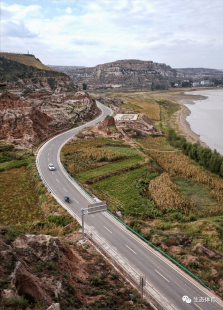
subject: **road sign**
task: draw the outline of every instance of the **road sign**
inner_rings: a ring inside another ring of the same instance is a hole
[[[88,205],[87,212],[89,214],[98,212],[102,212],[107,210],[107,206],[106,201],[102,201],[100,202]]]
[[[98,213],[98,212],[102,212],[107,210],[107,206],[106,201],[102,201],[100,202],[88,205],[88,207],[87,208],[83,208],[81,209],[82,221],[82,240],[84,243],[84,215],[86,215],[85,211],[87,211],[87,214]]]

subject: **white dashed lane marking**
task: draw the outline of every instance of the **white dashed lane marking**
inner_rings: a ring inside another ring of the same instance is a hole
[[[155,271],[168,282],[171,282],[159,272],[156,270]]]
[[[127,248],[131,250],[134,254],[138,254],[136,252],[127,245],[126,246]]]
[[[112,233],[108,228],[104,226],[105,229],[111,233]]]

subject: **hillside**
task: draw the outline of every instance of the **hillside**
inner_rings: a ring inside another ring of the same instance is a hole
[[[205,68],[178,68],[176,69],[177,73],[177,77],[181,79],[185,78],[186,79],[198,80],[205,79],[221,79],[223,76],[223,72],[220,70]]]
[[[0,52],[0,57],[3,57],[7,59],[21,63],[27,66],[31,66],[35,67],[39,69],[50,71],[56,71],[52,68],[48,67],[41,63],[41,61],[33,55],[29,54],[25,54],[9,53]]]
[[[94,67],[71,70],[68,70],[66,73],[70,75],[74,82],[81,86],[85,83],[88,89],[107,88],[117,88],[121,87],[136,88],[151,88],[156,85],[161,85],[164,89],[169,87],[171,81],[176,75],[176,70],[173,69],[165,64],[161,63],[156,63],[152,61],[130,60],[119,60],[114,62],[102,64]]]
[[[78,92],[78,86],[74,84],[69,76],[61,72],[49,70],[45,70],[23,64],[0,56],[0,82],[1,86],[0,93],[0,144],[13,144],[20,148],[26,148],[39,143],[43,140],[56,133],[74,127],[78,123],[88,120],[96,116],[99,112],[94,101],[88,95],[83,92]]]

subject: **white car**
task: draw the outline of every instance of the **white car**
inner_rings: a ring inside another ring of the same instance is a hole
[[[53,164],[49,164],[48,167],[49,170],[51,171],[55,170],[55,168]]]

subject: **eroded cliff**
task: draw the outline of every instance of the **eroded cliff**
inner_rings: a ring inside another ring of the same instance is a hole
[[[151,87],[158,84],[168,87],[170,83],[171,78],[176,77],[176,70],[173,69],[165,64],[158,63],[154,63],[153,61],[129,60],[120,60],[113,62],[104,64],[89,68],[85,68],[72,70],[68,70],[67,72],[72,78],[74,82],[81,86],[85,83],[89,89],[93,89],[105,87],[111,87],[115,88],[122,87],[136,88]]]
[[[92,100],[88,94],[84,92],[78,91],[78,86],[73,83],[70,77],[60,72],[43,70],[1,57],[0,60],[1,78],[2,86],[0,90],[0,143],[12,143],[18,147],[29,147],[42,141],[55,133],[74,127],[78,124],[93,118],[100,113],[96,105],[95,100]]]

